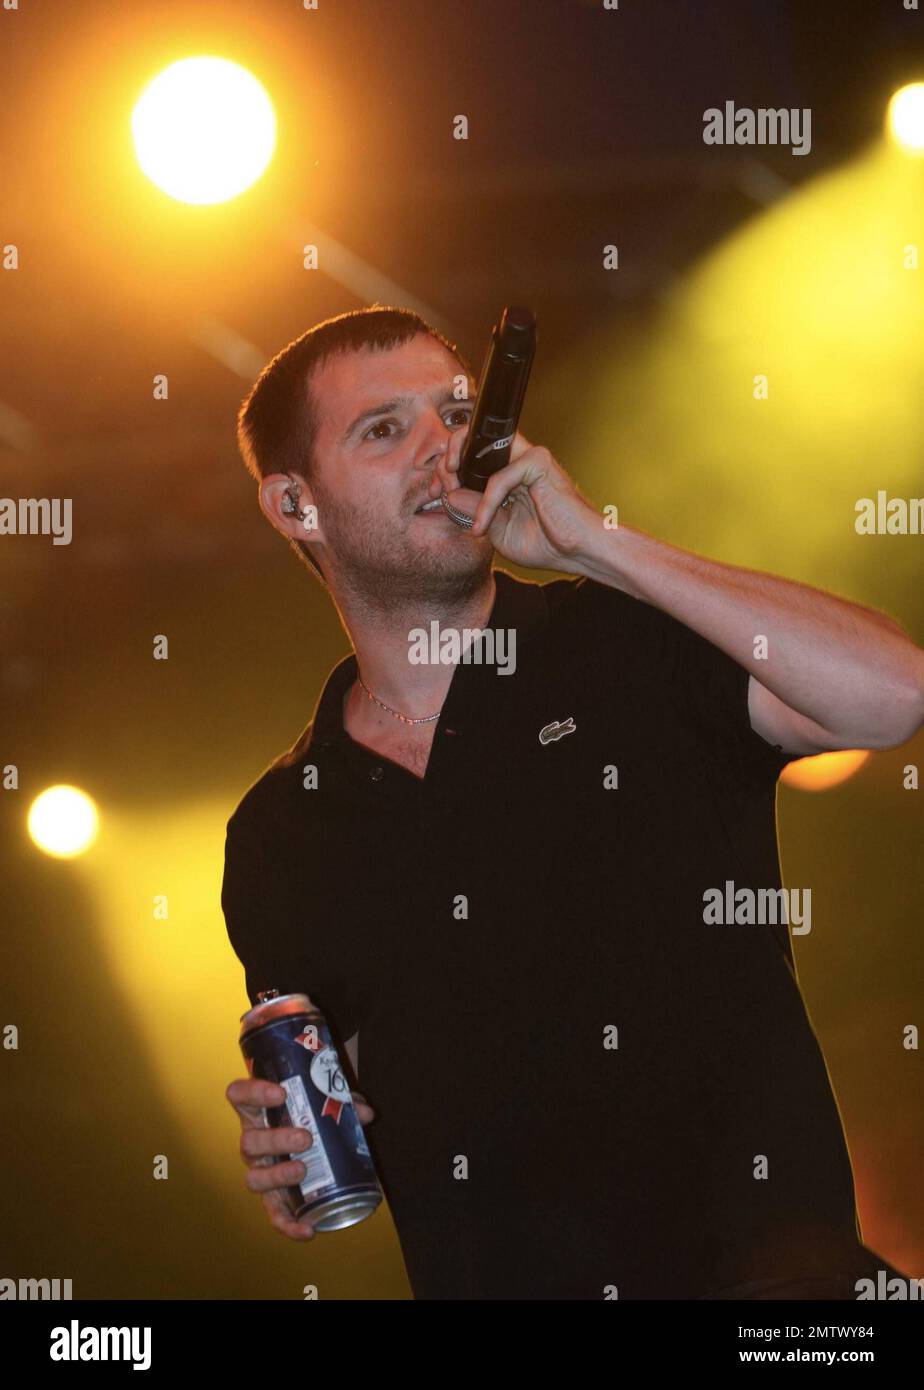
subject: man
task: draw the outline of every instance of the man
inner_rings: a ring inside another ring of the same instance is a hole
[[[912,737],[924,718],[924,655],[889,617],[806,586],[697,557],[624,525],[612,530],[549,454],[517,435],[509,463],[480,495],[461,488],[457,468],[474,396],[471,373],[453,345],[409,312],[377,307],[328,321],[288,346],[263,372],[240,413],[239,438],[268,519],[320,572],[355,649],[331,672],[307,729],[248,790],[228,823],[223,909],[252,1003],[263,988],[305,992],[327,1013],[373,1106],[359,1106],[392,1213],[417,1298],[576,1298],[853,1297],[856,1278],[884,1264],[858,1242],[852,1173],[830,1082],[795,982],[786,913],[765,910],[782,899],[775,831],[775,779],[788,760],[830,749],[891,747]],[[261,1108],[282,1098],[270,1083],[235,1080],[226,1092],[243,1122],[241,1152],[276,1228],[295,1239],[313,1234],[286,1210],[282,1189],[305,1171],[298,1162],[268,1168],[271,1155],[304,1149],[304,1133],[263,1129]],[[708,907],[731,883],[765,911],[719,920]],[[492,569],[495,551],[511,562],[571,575],[539,586]],[[432,624],[465,655],[454,664],[417,660]],[[445,493],[475,524],[463,530],[434,502]]]

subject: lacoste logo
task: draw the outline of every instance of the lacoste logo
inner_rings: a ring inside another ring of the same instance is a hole
[[[539,740],[543,745],[559,739],[565,735],[575,731],[573,717],[569,716],[565,721],[554,721],[544,727],[539,734]]]

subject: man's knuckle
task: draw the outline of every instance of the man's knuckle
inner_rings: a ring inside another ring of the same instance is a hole
[[[291,1214],[286,1210],[279,1199],[275,1196],[271,1199],[265,1196],[264,1204],[270,1223],[275,1230],[284,1236],[289,1234],[288,1228],[292,1218]]]

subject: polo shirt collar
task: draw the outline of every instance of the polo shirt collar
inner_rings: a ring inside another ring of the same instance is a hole
[[[515,629],[518,647],[524,638],[540,630],[548,620],[547,601],[543,584],[515,578],[505,571],[495,568],[493,572],[496,585],[495,601],[485,627]],[[344,738],[342,707],[344,694],[357,678],[358,668],[355,652],[350,652],[330,673],[317,703],[313,719],[291,752],[306,750],[313,742],[322,747]],[[459,676],[478,668],[461,662],[460,670],[455,673],[449,695],[455,705],[458,698]]]

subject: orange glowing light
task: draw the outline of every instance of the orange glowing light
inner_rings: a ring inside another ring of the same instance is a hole
[[[787,765],[780,776],[782,782],[803,791],[817,792],[826,790],[844,782],[854,775],[870,756],[869,750],[837,750],[798,760]]]

